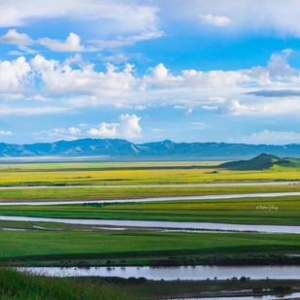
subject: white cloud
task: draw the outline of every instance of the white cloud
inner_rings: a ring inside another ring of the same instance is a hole
[[[135,139],[140,138],[142,129],[139,123],[140,119],[139,117],[135,115],[124,114],[120,116],[118,123],[108,123],[104,122],[100,124],[100,126],[96,128],[92,128],[87,131],[87,134],[94,137],[111,138],[117,138],[115,137],[130,139]]]
[[[300,134],[299,132],[291,131],[279,131],[265,130],[260,132],[254,133],[246,137],[243,137],[237,140],[237,141],[246,143],[251,144],[275,144],[282,145],[294,143],[300,143]]]
[[[53,39],[47,38],[43,38],[38,41],[40,44],[48,48],[53,51],[60,52],[80,52],[84,50],[83,44],[82,46],[80,37],[76,34],[72,32],[71,32],[64,42],[63,40],[63,42]]]
[[[58,127],[60,128],[55,128],[51,130],[42,131],[33,133],[34,137],[36,138],[34,139],[50,141],[49,140],[53,141],[62,140],[74,140],[79,138],[82,137],[82,129],[79,127],[72,126],[67,128]]]
[[[81,129],[79,128],[73,127],[69,127],[68,130],[67,130],[69,134],[73,136],[77,136],[81,134]]]
[[[8,60],[0,61],[0,93],[21,93],[24,89],[26,84],[30,83],[30,78],[31,68],[29,64],[24,57],[20,57],[16,59],[11,61]]]
[[[65,41],[61,41],[53,39],[47,37],[45,38],[41,38],[37,40],[32,39],[30,36],[24,33],[20,33],[15,29],[9,29],[6,34],[0,37],[0,43],[3,43],[17,45],[19,49],[17,53],[27,53],[34,54],[37,52],[27,46],[35,44],[35,45],[39,44],[53,51],[58,52],[80,52],[86,50],[84,46],[81,44],[81,40],[80,36],[72,32],[68,36]]]
[[[141,118],[135,115],[123,114],[120,118],[120,125],[119,130],[121,135],[127,138],[135,139],[140,137],[142,130],[141,126],[140,126],[139,122],[141,119]]]
[[[94,0],[88,0],[84,1],[78,0],[54,0],[50,1],[18,0],[13,1],[5,0],[1,0],[0,5],[1,16],[0,23],[0,27],[12,27],[23,26],[30,22],[34,21],[38,24],[48,19],[52,19],[59,18],[65,21],[74,20],[81,25],[81,29],[86,32],[90,32],[92,28],[97,28],[95,36],[95,40],[100,40],[99,43],[109,43],[104,47],[116,47],[112,44],[119,44],[126,45],[145,40],[160,37],[161,33],[158,16],[159,10],[158,6],[140,4],[135,2],[114,0],[104,0],[100,1]],[[42,41],[47,47],[57,49],[54,51],[66,51],[71,48],[78,52],[79,46],[78,39],[73,36],[64,43],[56,40],[46,39]],[[109,41],[104,41],[107,36],[116,37]]]
[[[86,64],[79,69],[78,68],[74,69],[67,63],[59,63],[58,61],[48,60],[38,54],[31,61],[32,67],[41,78],[47,91],[48,92],[54,95],[66,95],[70,94],[73,95],[77,94],[92,95],[98,96],[101,104],[103,99],[107,98],[108,102],[112,102],[107,97],[113,97],[124,95],[128,91],[132,90],[135,80],[132,74],[133,68],[131,65],[127,64],[124,69],[120,71],[111,64],[106,64],[106,72],[98,72],[94,70],[94,66]]]
[[[199,23],[199,15],[206,16],[206,15],[217,16],[225,16],[231,21],[230,26],[230,31],[242,33],[255,32],[259,34],[268,35],[266,34],[281,36],[285,35],[294,36],[300,36],[299,18],[300,10],[299,0],[225,0],[191,0],[187,1],[177,0],[163,2],[159,0],[155,0],[154,4],[159,5],[165,20],[170,18],[174,23],[174,19],[180,22],[184,21],[194,25]]]
[[[249,105],[241,104],[239,100],[231,100],[233,101],[226,102],[222,105],[219,108],[219,112],[221,113],[233,115],[248,115],[252,113],[252,114],[258,112],[259,110],[254,107]]]
[[[5,43],[19,45],[27,46],[33,43],[33,41],[28,35],[23,33],[19,33],[16,29],[9,29],[6,34],[5,34],[0,37],[0,41],[1,43]]]
[[[144,109],[148,107],[169,106],[184,108],[190,114],[196,107],[225,114],[238,115],[287,115],[300,113],[299,87],[300,77],[300,70],[289,65],[288,58],[290,51],[286,50],[280,53],[275,53],[266,65],[245,69],[228,71],[218,70],[205,71],[192,69],[183,70],[175,74],[162,63],[160,63],[152,68],[144,75],[138,75],[133,65],[127,63],[123,68],[107,63],[104,70],[97,70],[94,65],[85,62],[80,54],[62,62],[37,55],[28,62],[23,56],[13,60],[0,61],[0,94],[4,100],[32,100],[44,99],[49,102],[59,101],[60,108],[77,110],[86,107],[106,105],[122,108]],[[113,134],[112,128],[103,125],[102,131]]]
[[[160,62],[157,66],[152,69],[152,73],[153,77],[154,78],[158,80],[164,80],[169,78],[169,72],[167,68],[161,63]]]
[[[201,15],[199,16],[202,23],[206,25],[209,25],[219,27],[225,27],[229,26],[231,22],[230,18],[229,18],[225,16],[214,15],[210,14],[205,14],[207,15]]]
[[[144,32],[140,34],[118,37],[116,39],[108,40],[101,39],[97,40],[94,40],[90,42],[93,47],[92,49],[96,49],[100,51],[103,50],[118,48],[135,44],[143,41],[160,38],[164,35],[164,32],[160,30],[153,30],[148,32]]]
[[[12,132],[11,131],[1,130],[0,131],[0,136],[2,137],[7,136],[11,136],[12,134]]]
[[[110,138],[116,137],[118,134],[118,130],[119,124],[117,123],[110,123],[102,122],[98,128],[92,128],[87,131],[88,135],[95,137],[99,137]]]

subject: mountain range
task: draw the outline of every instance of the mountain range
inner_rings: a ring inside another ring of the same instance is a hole
[[[70,141],[59,141],[51,143],[45,143],[25,144],[21,145],[15,144],[0,143],[0,157],[34,157],[39,156],[43,157],[48,156],[73,157],[94,156],[101,156],[105,159],[199,159],[206,159],[217,160],[244,159],[256,156],[262,153],[267,153],[282,157],[300,157],[300,145],[296,144],[282,145],[258,145],[231,143],[176,143],[169,140],[147,143],[136,144],[122,139],[81,139]]]

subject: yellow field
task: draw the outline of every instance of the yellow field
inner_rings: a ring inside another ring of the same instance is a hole
[[[139,184],[168,184],[191,183],[226,182],[261,181],[296,180],[300,180],[300,171],[295,168],[279,168],[262,171],[235,171],[221,170],[208,165],[202,162],[197,163],[193,162],[167,163],[163,162],[159,163],[112,163],[104,165],[97,163],[79,164],[81,163],[65,164],[30,164],[6,166],[2,165],[0,169],[0,185],[48,185],[91,184],[116,185]],[[202,168],[183,169],[182,166],[199,166],[203,164]]]

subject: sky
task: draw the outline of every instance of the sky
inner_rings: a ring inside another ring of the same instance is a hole
[[[120,138],[139,143],[170,139],[176,142],[218,142],[264,144],[281,144],[300,143],[300,0],[89,0],[0,0],[0,142],[13,143],[35,143],[86,138]]]

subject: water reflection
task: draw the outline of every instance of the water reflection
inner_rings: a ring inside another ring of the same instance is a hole
[[[253,280],[272,279],[278,279],[282,280],[287,279],[299,279],[300,270],[300,266],[217,266],[191,266],[186,267],[90,267],[86,268],[68,267],[32,267],[18,268],[18,270],[35,274],[40,274],[52,277],[77,277],[90,276],[113,277],[117,277],[128,278],[133,277],[137,278],[142,277],[151,280],[205,280],[222,280],[245,277],[249,277]]]

